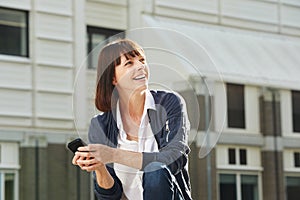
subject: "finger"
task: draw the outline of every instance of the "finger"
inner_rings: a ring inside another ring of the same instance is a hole
[[[79,156],[78,155],[74,155],[72,160],[72,164],[75,165],[77,165],[77,161],[79,158]]]
[[[86,166],[89,164],[85,161],[88,161],[87,157],[81,157],[77,160],[78,166],[79,164],[82,168],[82,166]]]
[[[79,151],[84,152],[88,152],[89,151],[89,147],[87,146],[83,146],[81,147],[80,147],[76,150]]]
[[[78,160],[78,163],[81,165],[87,166],[93,164],[95,164],[95,160],[90,160],[84,159],[86,160]]]
[[[78,151],[74,153],[76,154],[75,155],[82,157],[91,157],[89,152],[84,152]]]
[[[83,166],[81,169],[86,171],[89,172],[95,171],[97,169],[103,167],[103,164],[98,162],[99,163],[96,163],[92,165],[87,166]]]

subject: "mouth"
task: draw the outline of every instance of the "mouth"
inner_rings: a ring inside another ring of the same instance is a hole
[[[144,75],[139,75],[133,78],[133,80],[141,80],[146,78],[147,77],[143,74]]]

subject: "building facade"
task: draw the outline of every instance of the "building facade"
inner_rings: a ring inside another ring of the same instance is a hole
[[[300,189],[300,80],[298,76],[300,72],[300,3],[295,0],[241,0],[215,0],[211,1],[197,0],[182,1],[178,0],[115,0],[111,1],[105,0],[0,0],[0,199],[12,200],[81,199],[94,199],[91,174],[82,172],[71,164],[72,154],[66,147],[66,143],[79,136],[86,139],[90,118],[97,113],[93,105],[93,92],[95,84],[95,59],[93,55],[87,56],[98,44],[113,36],[118,37],[127,37],[134,30],[145,27],[156,27],[168,31],[173,30],[188,41],[193,41],[191,52],[206,51],[217,71],[212,71],[203,60],[189,52],[191,63],[196,63],[201,75],[185,70],[180,71],[191,86],[174,81],[165,73],[168,87],[177,91],[185,98],[192,127],[190,142],[191,151],[189,164],[192,187],[192,195],[195,200],[295,200]],[[151,61],[184,69],[190,68],[185,62],[179,61],[161,53],[154,59],[149,49]],[[165,36],[158,35],[152,42],[147,35],[147,40],[158,46],[169,43]],[[173,49],[184,50],[182,41],[171,41]],[[162,73],[154,69],[150,77],[159,82]],[[202,87],[209,88],[208,94],[202,91]],[[190,103],[193,98],[197,99],[197,104]],[[194,116],[195,110],[200,114],[200,118]],[[208,151],[204,151],[206,145],[210,145]],[[212,140],[207,140],[208,132]],[[214,77],[218,70],[218,78]]]

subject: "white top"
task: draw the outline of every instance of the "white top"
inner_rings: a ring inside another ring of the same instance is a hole
[[[142,115],[141,122],[139,129],[139,138],[138,142],[134,141],[127,140],[127,135],[123,128],[119,105],[119,102],[117,102],[116,119],[117,125],[120,132],[118,138],[118,148],[138,152],[158,152],[158,145],[156,141],[150,125],[147,113],[147,109],[155,109],[155,104],[154,99],[149,90],[146,90],[144,110]],[[130,200],[139,200],[143,199],[143,193],[142,180],[143,172],[136,169],[119,164],[115,162],[114,167],[116,174],[122,183],[124,193],[126,197]]]

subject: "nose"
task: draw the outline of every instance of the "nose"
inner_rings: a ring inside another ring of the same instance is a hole
[[[138,61],[138,70],[141,70],[146,68],[146,64],[142,62]]]

